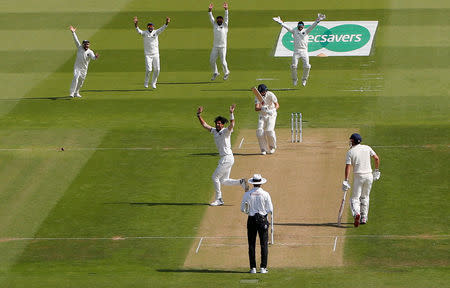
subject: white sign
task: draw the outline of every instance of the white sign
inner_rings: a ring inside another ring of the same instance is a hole
[[[308,34],[308,56],[369,56],[370,54],[378,24],[378,21],[322,21]],[[282,27],[279,35],[274,57],[291,57],[293,54],[294,47],[292,34]],[[297,28],[297,22],[285,22],[286,25],[292,28]],[[305,22],[305,29],[314,22]]]

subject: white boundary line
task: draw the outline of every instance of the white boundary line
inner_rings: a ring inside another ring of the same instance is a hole
[[[197,254],[199,250],[203,240],[203,237],[201,237],[197,248],[195,253]]]

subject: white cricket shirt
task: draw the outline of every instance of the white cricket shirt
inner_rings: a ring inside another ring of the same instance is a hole
[[[268,107],[269,114],[265,111],[259,111],[259,113],[261,116],[276,115],[277,111],[276,113],[275,103],[279,102],[278,101],[277,98],[274,93],[270,91],[266,91],[265,95],[263,96],[261,95],[263,99],[264,103],[263,107],[264,106]],[[259,104],[260,103],[257,97],[255,95],[255,104]]]
[[[257,212],[263,216],[273,212],[273,207],[270,195],[267,191],[264,190],[260,187],[254,187],[254,188],[246,192],[243,197],[241,204],[241,211],[244,212],[245,206],[246,201],[249,206],[249,211],[248,216],[254,216]]]
[[[233,155],[233,153],[231,149],[231,137],[232,130],[227,129],[229,128],[224,128],[217,132],[216,128],[212,128],[210,133],[213,134],[216,146],[218,150],[220,156]]]
[[[163,26],[158,29],[151,32],[147,30],[143,31],[136,27],[136,31],[143,37],[144,49],[144,54],[147,55],[158,55],[159,53],[159,46],[158,35],[162,33],[167,27],[168,25],[164,24]]]
[[[353,173],[356,174],[372,173],[371,162],[371,156],[377,155],[372,149],[372,148],[366,145],[358,144],[359,145],[352,146],[347,153],[346,158],[346,164],[349,164],[353,166]]]
[[[227,46],[228,21],[228,10],[225,10],[224,19],[223,23],[219,26],[216,21],[211,11],[209,14],[210,20],[213,26],[213,35],[214,33],[213,47],[219,48],[223,48]]]
[[[74,66],[74,70],[78,70],[80,71],[87,72],[90,60],[95,60],[96,58],[94,52],[90,49],[85,50],[83,46],[81,45],[75,32],[72,32],[76,47],[77,47],[77,55]]]
[[[307,52],[308,46],[308,35],[315,27],[320,22],[316,21],[313,24],[306,29],[302,29],[301,32],[297,27],[291,28],[284,23],[280,24],[291,33],[293,34],[294,42],[294,51],[300,51]]]

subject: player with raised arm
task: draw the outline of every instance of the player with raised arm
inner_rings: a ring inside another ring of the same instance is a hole
[[[229,76],[230,72],[227,65],[226,56],[227,43],[228,23],[228,4],[225,2],[223,6],[225,10],[224,17],[218,16],[215,20],[212,13],[213,3],[209,4],[208,12],[211,23],[213,27],[214,40],[213,41],[213,47],[210,56],[210,63],[213,73],[211,81],[215,80],[219,74],[216,62],[217,58],[220,57],[224,74],[223,80],[227,80]]]
[[[154,23],[148,23],[146,31],[141,30],[138,26],[138,18],[135,16],[133,20],[137,33],[141,35],[143,39],[144,47],[146,70],[144,85],[145,88],[148,88],[150,77],[151,72],[153,71],[152,80],[151,85],[153,89],[156,89],[157,78],[158,78],[160,71],[159,43],[158,37],[168,26],[171,18],[167,17],[164,25],[155,31]]]
[[[230,124],[228,127],[224,127],[228,120],[221,116],[215,117],[215,127],[212,127],[205,122],[201,115],[203,108],[202,106],[198,107],[197,116],[202,127],[209,131],[213,135],[220,157],[218,165],[212,177],[215,189],[215,200],[209,205],[214,206],[220,206],[224,204],[221,189],[221,185],[241,185],[245,191],[248,191],[249,187],[245,178],[238,180],[229,178],[232,167],[234,163],[234,157],[231,148],[231,134],[235,125],[234,114],[235,106],[234,104],[229,108],[230,116]]]
[[[303,68],[302,85],[306,87],[307,79],[308,79],[311,66],[309,62],[308,47],[308,36],[311,31],[315,28],[320,21],[324,20],[326,16],[323,14],[318,14],[318,17],[312,25],[305,29],[304,28],[304,23],[301,21],[298,22],[297,27],[291,28],[284,23],[279,16],[272,19],[281,25],[291,33],[292,33],[294,41],[294,53],[293,51],[291,70],[292,75],[293,85],[296,86],[298,82],[297,69],[298,63],[298,59],[301,58],[303,63]]]
[[[79,40],[76,34],[76,28],[72,26],[68,27],[72,33],[76,48],[77,48],[77,54],[74,66],[74,76],[71,84],[70,91],[70,97],[83,97],[79,93],[82,86],[87,75],[88,68],[90,60],[96,60],[100,55],[95,53],[90,49],[90,40],[83,40],[82,44],[80,44]]]

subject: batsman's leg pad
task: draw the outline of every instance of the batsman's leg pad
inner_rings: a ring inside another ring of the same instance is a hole
[[[267,137],[267,141],[270,148],[276,148],[276,136],[275,131],[271,130],[272,131],[265,131],[265,136]]]
[[[267,145],[264,130],[262,128],[258,128],[256,131],[256,134],[261,151],[267,151]]]

